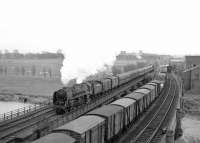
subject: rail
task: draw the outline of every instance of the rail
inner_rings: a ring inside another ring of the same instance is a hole
[[[159,138],[160,139],[161,134],[161,130],[162,125],[167,118],[172,117],[170,116],[166,116],[170,113],[170,109],[173,109],[174,106],[176,102],[175,102],[176,100],[175,99],[179,96],[175,96],[177,95],[177,89],[178,87],[174,84],[172,85],[170,93],[169,91],[166,99],[165,97],[165,100],[160,107],[156,113],[150,121],[145,127],[138,135],[134,140],[133,142],[136,143],[143,143],[158,142]],[[158,132],[159,130],[160,132]],[[156,136],[157,135],[159,136]]]
[[[10,111],[2,114],[0,114],[0,123],[7,120],[11,120],[17,117],[27,114],[27,113],[35,111],[41,108],[46,106],[46,104],[32,104],[34,105],[30,105],[25,107],[19,108],[15,110]]]
[[[165,101],[169,101],[168,99],[173,96],[173,89],[170,89],[175,87],[174,84],[174,79],[170,77],[172,76],[167,76],[166,81],[162,90],[159,97],[155,100],[155,101],[148,109],[144,114],[141,114],[139,118],[138,118],[134,121],[131,124],[124,133],[122,133],[114,143],[130,143],[137,142],[140,137],[142,137],[142,141],[139,142],[146,142],[147,138],[143,136],[144,137],[140,136],[145,132],[143,132],[148,125],[152,120],[159,108],[160,108],[162,107],[160,106],[165,104]],[[148,129],[148,132],[145,133],[145,136],[151,135],[151,134]],[[172,96],[167,96],[167,95],[171,95]],[[168,105],[169,107],[169,104]],[[155,126],[156,128],[156,125]],[[146,140],[143,140],[144,139]]]

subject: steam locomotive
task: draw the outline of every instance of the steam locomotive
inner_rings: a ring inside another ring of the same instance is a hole
[[[102,95],[109,92],[118,87],[131,81],[137,77],[144,74],[154,71],[154,67],[155,66],[151,65],[150,66],[120,74],[115,76],[109,76],[105,78],[96,80],[93,80],[74,85],[71,87],[62,87],[64,88],[58,90],[53,93],[53,103],[57,114],[63,114],[72,110],[76,108],[81,105],[89,103],[98,98]]]

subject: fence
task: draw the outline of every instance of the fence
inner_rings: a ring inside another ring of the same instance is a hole
[[[12,120],[12,119],[23,115],[30,112],[35,111],[41,108],[47,106],[44,104],[34,104],[32,105],[31,105],[21,108],[11,111],[1,114],[0,115],[0,122],[2,122],[6,120]]]

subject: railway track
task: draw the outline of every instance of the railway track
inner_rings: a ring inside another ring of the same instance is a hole
[[[125,93],[123,92],[129,89],[140,81],[144,80],[144,76],[141,76],[127,84],[120,87],[107,94],[96,100],[90,104],[82,106],[71,112],[64,115],[56,115],[55,111],[52,106],[47,106],[44,108],[39,110],[32,113],[28,113],[28,114],[10,121],[6,122],[0,123],[0,142],[2,143],[6,143],[12,140],[19,139],[23,140],[23,139],[27,133],[33,134],[39,127],[37,126],[44,124],[49,126],[49,131],[70,121],[97,107],[108,102],[109,101],[111,102],[115,97]],[[29,136],[29,135],[30,134],[26,135]]]
[[[163,136],[163,132],[162,129],[168,127],[168,125],[170,121],[172,116],[174,116],[174,115],[176,112],[176,108],[178,101],[179,96],[178,95],[180,91],[178,90],[181,88],[179,83],[181,82],[176,78],[175,77],[176,83],[176,89],[174,90],[174,94],[171,104],[170,102],[170,106],[166,109],[168,110],[160,125],[160,126],[156,131],[154,134],[154,136],[152,138],[150,143],[156,143],[161,140],[162,136]]]
[[[4,124],[0,124],[0,142],[7,142],[9,140],[21,131],[28,128],[29,127],[36,124],[40,121],[42,116],[51,117],[56,115],[54,109],[50,106],[48,107],[43,109],[28,115],[22,117],[14,120],[15,121],[11,121],[8,123]]]
[[[22,119],[15,122],[13,122],[9,124],[0,126],[0,130],[1,134],[0,135],[0,139],[4,138],[10,135],[12,135],[18,131],[18,130],[22,130],[24,127],[25,125],[26,127],[31,124],[29,124],[30,119],[33,122],[37,122],[41,116],[50,117],[55,115],[55,111],[51,109],[47,109],[49,110],[44,110],[41,112],[39,112],[33,115]]]
[[[165,118],[169,120],[170,117],[166,118],[166,115],[168,115],[168,110],[170,113],[170,109],[173,109],[173,106],[177,104],[176,103],[175,101],[178,93],[177,88],[178,90],[177,84],[174,78],[174,77],[171,76],[169,80],[167,81],[165,86],[160,96],[154,103],[146,112],[145,114],[141,116],[137,122],[137,120],[132,124],[133,126],[131,127],[114,142],[119,143],[148,143],[153,142],[158,143],[162,135],[162,130],[161,130],[165,122]]]

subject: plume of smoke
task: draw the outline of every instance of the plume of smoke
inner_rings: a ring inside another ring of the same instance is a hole
[[[84,50],[91,53],[87,54],[83,54],[85,53],[80,51],[82,50],[73,49],[73,50],[64,51],[65,57],[64,61],[63,62],[63,66],[61,69],[61,79],[63,83],[63,84],[67,85],[70,80],[75,78],[77,83],[81,83],[85,78],[91,75],[93,75],[100,71],[105,70],[106,68],[105,64],[111,66],[113,63],[115,59],[115,53],[110,53],[110,52],[106,54],[106,52],[95,50],[90,50],[86,49]]]
[[[142,59],[141,55],[138,53],[136,53],[136,56],[138,59]]]

